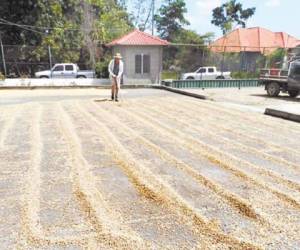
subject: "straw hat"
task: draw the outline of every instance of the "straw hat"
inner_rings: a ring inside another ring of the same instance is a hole
[[[114,57],[115,58],[122,59],[122,57],[120,53],[116,53]]]

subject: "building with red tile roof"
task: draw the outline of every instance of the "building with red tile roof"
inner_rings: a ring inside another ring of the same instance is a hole
[[[138,30],[135,30],[107,44],[107,46],[112,47],[113,53],[119,53],[123,56],[124,68],[124,82],[133,84],[143,83],[141,84],[150,83],[157,83],[160,81],[160,77],[162,70],[162,61],[163,47],[169,45],[169,42],[167,41]]]
[[[241,28],[237,29],[222,37],[218,39],[210,45],[211,50],[215,52],[253,52],[265,54],[268,54],[274,51],[278,48],[289,49],[294,48],[300,45],[300,40],[284,32],[273,32],[269,30],[259,27],[255,27],[253,28]]]
[[[124,46],[165,46],[169,45],[169,41],[163,40],[157,37],[141,31],[139,30],[135,30],[131,32],[109,43],[108,46],[115,46],[119,45]]]

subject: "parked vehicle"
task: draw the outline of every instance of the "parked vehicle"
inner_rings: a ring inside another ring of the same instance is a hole
[[[79,70],[79,69],[78,65],[74,64],[55,64],[53,68],[50,70],[43,71],[37,72],[35,73],[35,77],[40,78],[95,78],[95,71],[87,70]]]
[[[260,84],[265,86],[266,91],[269,96],[274,97],[278,96],[281,92],[288,93],[292,97],[297,97],[300,93],[300,60],[296,60],[291,62],[289,66],[289,70],[271,69],[265,69],[261,70],[260,77]]]
[[[231,79],[230,75],[232,74],[229,72],[223,72],[217,71],[216,67],[200,67],[197,71],[183,74],[181,78],[183,80],[205,80],[224,79]]]

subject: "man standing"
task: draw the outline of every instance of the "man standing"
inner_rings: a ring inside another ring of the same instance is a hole
[[[120,53],[116,53],[113,60],[111,60],[111,61],[108,68],[110,77],[112,82],[111,96],[111,100],[114,101],[118,102],[118,94],[120,87],[121,82],[124,69],[124,64],[122,60],[121,61],[122,57]]]

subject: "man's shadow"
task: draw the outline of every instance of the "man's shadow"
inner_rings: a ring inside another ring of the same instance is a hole
[[[289,96],[285,96],[271,97],[266,94],[251,94],[251,96],[265,98],[273,99],[282,100],[289,102],[300,102],[300,96],[296,98],[293,98]]]
[[[106,98],[107,99],[97,99],[93,101],[95,102],[103,102],[112,101],[110,100]]]

